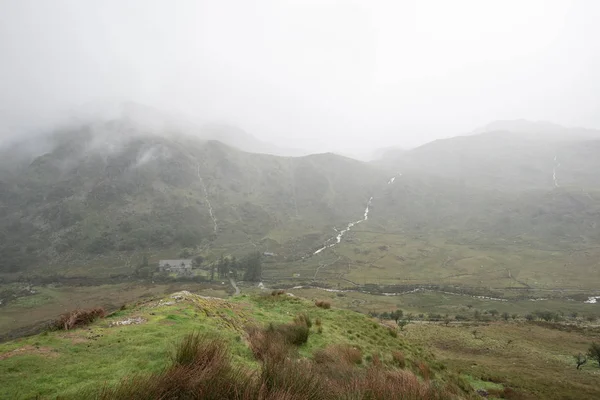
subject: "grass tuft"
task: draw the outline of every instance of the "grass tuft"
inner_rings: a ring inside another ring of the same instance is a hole
[[[331,304],[329,301],[323,300],[319,300],[315,302],[315,305],[320,308],[326,309],[330,309],[331,308]]]
[[[87,326],[99,318],[104,318],[106,314],[105,308],[100,307],[85,310],[83,309],[79,309],[71,311],[62,315],[53,323],[53,327],[58,330],[69,330],[78,327]]]

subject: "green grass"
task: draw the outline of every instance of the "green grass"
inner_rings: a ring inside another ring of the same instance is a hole
[[[124,284],[89,286],[34,286],[35,294],[21,297],[2,306],[0,317],[0,335],[6,335],[12,332],[26,332],[27,328],[40,322],[56,318],[61,314],[70,310],[75,307],[86,308],[102,306],[110,310],[118,309],[121,305],[149,298],[158,297],[180,290],[188,290],[201,293],[206,296],[219,297],[226,297],[229,286],[190,283],[153,284],[133,282]]]
[[[112,315],[85,328],[64,332],[53,332],[0,344],[0,370],[3,382],[0,388],[0,398],[20,399],[41,395],[44,399],[59,396],[72,398],[83,389],[100,386],[104,381],[111,386],[127,375],[155,372],[163,368],[173,343],[191,331],[204,332],[221,337],[230,343],[234,362],[249,366],[256,365],[243,339],[245,326],[253,325],[264,326],[271,322],[277,324],[291,323],[296,314],[307,313],[312,320],[321,319],[322,333],[313,325],[308,342],[298,349],[302,356],[309,357],[317,350],[332,344],[348,343],[360,348],[365,356],[380,354],[386,362],[391,362],[391,351],[400,349],[409,360],[423,361],[436,367],[433,355],[404,339],[391,337],[386,329],[365,316],[351,311],[338,309],[323,310],[304,300],[285,296],[281,299],[241,296],[229,301],[203,298],[195,295],[187,295],[172,305],[160,305],[156,300]],[[143,324],[111,327],[111,322],[123,320],[129,317],[141,317],[147,321]],[[443,372],[438,372],[440,379],[445,379]]]
[[[576,370],[572,356],[580,352],[585,353],[590,343],[600,338],[600,330],[596,328],[567,329],[562,330],[556,325],[545,326],[533,323],[515,322],[497,322],[489,324],[468,324],[445,327],[441,324],[413,324],[408,326],[404,335],[405,339],[428,348],[432,352],[452,370],[463,372],[471,385],[476,389],[495,390],[508,388],[521,394],[513,398],[538,399],[589,399],[598,398],[600,391],[597,385],[597,377],[600,373],[597,364],[586,364],[580,371]]]

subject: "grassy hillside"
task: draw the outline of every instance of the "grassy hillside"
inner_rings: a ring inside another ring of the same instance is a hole
[[[578,352],[585,352],[590,343],[600,337],[597,329],[581,326],[523,321],[450,323],[414,321],[400,331],[389,321],[382,321],[348,310],[318,307],[312,302],[280,292],[249,296],[243,295],[227,300],[200,296],[184,291],[138,303],[86,326],[65,331],[55,331],[0,344],[1,397],[14,399],[29,398],[148,398],[148,390],[177,390],[178,396],[185,396],[186,390],[212,390],[204,394],[210,398],[216,387],[226,388],[221,378],[226,374],[248,386],[233,397],[248,399],[252,398],[279,399],[284,388],[289,399],[367,398],[372,399],[445,399],[476,398],[475,389],[493,398],[532,399],[592,399],[600,394],[595,383],[599,368],[591,362],[576,371],[572,356]],[[309,335],[282,353],[280,347],[270,347],[261,338],[269,332],[294,332],[297,328]],[[200,338],[198,360],[184,364],[181,343],[189,343],[189,333],[198,333]],[[260,398],[251,393],[251,389],[258,382],[266,383]],[[195,374],[197,381],[188,381],[189,374]],[[208,365],[220,365],[219,370],[210,369]],[[352,381],[352,392],[344,392]],[[284,358],[275,359],[276,354],[285,354]],[[274,371],[268,365],[278,366]]]
[[[52,332],[0,345],[0,370],[3,382],[0,389],[0,397],[13,399],[28,398],[38,395],[42,398],[80,398],[84,393],[87,399],[99,395],[103,387],[116,388],[124,378],[158,373],[169,365],[169,357],[178,341],[191,332],[196,332],[219,338],[227,344],[232,364],[249,372],[259,370],[264,362],[257,358],[253,331],[270,326],[294,326],[294,318],[303,314],[311,320],[307,342],[294,348],[295,355],[288,355],[300,362],[310,362],[322,376],[329,376],[327,371],[339,369],[347,378],[352,376],[357,379],[365,373],[374,373],[373,368],[401,375],[403,379],[419,376],[413,383],[423,390],[439,391],[441,398],[470,398],[471,389],[464,379],[448,370],[428,351],[413,344],[377,321],[352,311],[320,308],[309,302],[283,294],[252,297],[242,296],[227,300],[203,297],[185,292],[178,292],[168,297],[145,302],[113,314],[85,328]],[[351,354],[351,365],[344,365],[343,354]],[[397,394],[390,398],[410,398],[404,393]],[[330,398],[323,393],[310,398]],[[289,393],[291,399],[307,398]],[[309,370],[303,369],[300,374],[309,374]],[[351,353],[334,353],[344,350]],[[424,396],[410,395],[417,399]]]
[[[256,246],[270,231],[279,230],[286,241],[292,241],[298,236],[314,234],[319,241],[326,227],[343,223],[361,214],[375,186],[385,179],[383,173],[360,162],[329,154],[292,158],[245,153],[215,142],[206,142],[183,136],[162,137],[141,134],[124,122],[114,122],[101,126],[58,133],[49,151],[26,162],[22,159],[2,165],[0,173],[0,211],[2,273],[22,272],[44,266],[44,274],[89,264],[92,259],[105,258],[104,264],[120,264],[125,274],[132,271],[126,260],[133,253],[171,250],[175,255],[182,248],[201,248],[207,246]],[[102,269],[94,268],[92,275],[103,276]]]
[[[597,172],[600,162],[595,155],[600,144],[598,131],[590,131],[596,134],[581,135],[566,129],[555,131],[544,131],[498,130],[486,131],[468,136],[461,136],[433,141],[410,151],[400,152],[390,152],[374,163],[396,171],[414,174],[425,174],[442,177],[458,184],[479,188],[489,188],[507,191],[540,189],[549,190],[555,187],[568,187],[580,190],[597,187],[600,182]]]

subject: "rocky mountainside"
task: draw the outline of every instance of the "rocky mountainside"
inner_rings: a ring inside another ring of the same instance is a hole
[[[324,154],[295,158],[247,153],[215,141],[206,141],[182,134],[159,135],[141,130],[126,120],[113,121],[57,132],[38,146],[19,144],[3,149],[0,159],[0,219],[2,267],[3,271],[17,271],[43,263],[60,263],[74,258],[145,249],[196,247],[210,243],[236,245],[260,241],[274,230],[295,232],[291,236],[323,231],[332,225],[341,224],[360,215],[375,187],[386,181],[384,173],[360,162],[331,154]]]

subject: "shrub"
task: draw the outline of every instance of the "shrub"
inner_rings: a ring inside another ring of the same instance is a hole
[[[320,318],[316,318],[315,323],[315,325],[319,327],[322,326],[322,320]]]
[[[525,317],[526,320],[529,321],[533,321],[535,318],[535,316],[531,314],[526,314]]]
[[[384,365],[383,364],[378,354],[374,354],[371,356],[371,360],[372,366],[379,368],[380,368]]]
[[[274,290],[271,292],[271,296],[280,296],[285,294],[286,292],[284,290],[280,289],[278,290]]]
[[[335,382],[333,387],[337,395],[336,398],[348,398],[380,400],[395,399],[441,399],[454,397],[450,393],[427,382],[421,382],[418,377],[408,371],[402,370],[390,371],[374,366],[368,369],[365,374],[356,374],[350,379]]]
[[[388,327],[388,334],[393,337],[396,338],[398,337],[398,333],[395,329],[391,328]]]
[[[94,398],[110,400],[118,399],[137,400],[149,399],[200,398],[207,399],[242,398],[239,394],[255,391],[251,375],[232,367],[228,356],[229,350],[226,344],[221,340],[211,339],[206,336],[193,333],[185,336],[177,346],[173,355],[171,366],[163,371],[146,377],[136,376],[125,379],[114,388],[104,387],[99,395],[83,394],[79,398]]]
[[[69,330],[78,327],[84,326],[90,324],[99,318],[104,318],[106,315],[105,309],[101,307],[90,309],[85,310],[81,309],[74,310],[70,312],[64,314],[59,317],[59,319],[54,322],[54,328],[60,330]]]
[[[429,366],[425,363],[421,361],[417,361],[415,365],[418,372],[425,381],[429,381],[431,373]]]
[[[312,326],[312,322],[309,316],[305,313],[302,313],[297,315],[294,319],[294,323],[298,325],[303,325],[309,328],[313,327]]]
[[[281,325],[275,328],[277,332],[281,334],[284,340],[284,342],[292,345],[299,346],[306,343],[308,339],[310,332],[309,328],[305,325],[293,324],[284,324],[286,325]]]
[[[324,309],[330,309],[331,307],[331,303],[327,301],[323,300],[319,300],[315,302],[315,304],[316,306]]]
[[[428,319],[431,321],[438,321],[442,320],[442,318],[441,314],[438,314],[432,313],[428,315]]]
[[[598,362],[599,368],[600,366],[600,344],[594,343],[593,343],[589,346],[588,353],[587,353],[589,357],[590,358]]]
[[[329,364],[343,363],[349,365],[356,365],[361,364],[363,359],[361,350],[357,347],[346,344],[340,344],[338,345],[332,345],[316,351],[313,356],[314,360],[317,364],[322,364],[331,363]]]
[[[171,359],[173,365],[192,365],[197,368],[207,367],[211,363],[217,362],[222,364],[228,359],[228,346],[224,341],[216,339],[212,339],[207,336],[196,333],[192,333],[186,335],[178,344]]]
[[[308,325],[296,323],[279,325],[275,325],[271,323],[264,329],[256,327],[247,327],[246,331],[250,347],[256,359],[263,362],[267,359],[285,359],[292,351],[291,346],[298,346],[307,343],[310,332]]]
[[[392,358],[393,364],[402,369],[406,367],[406,361],[404,355],[401,351],[393,351],[392,354]]]
[[[280,335],[276,333],[274,329],[263,329],[255,327],[246,328],[249,346],[255,358],[260,361],[265,361],[266,359],[279,360],[284,360],[292,351],[291,347],[286,343]]]
[[[257,384],[259,389],[256,397],[244,397],[244,399],[291,400],[318,400],[332,398],[328,393],[329,389],[324,378],[316,372],[312,364],[307,361],[299,361],[287,359],[279,362],[275,362],[268,360],[262,364],[259,380]]]

